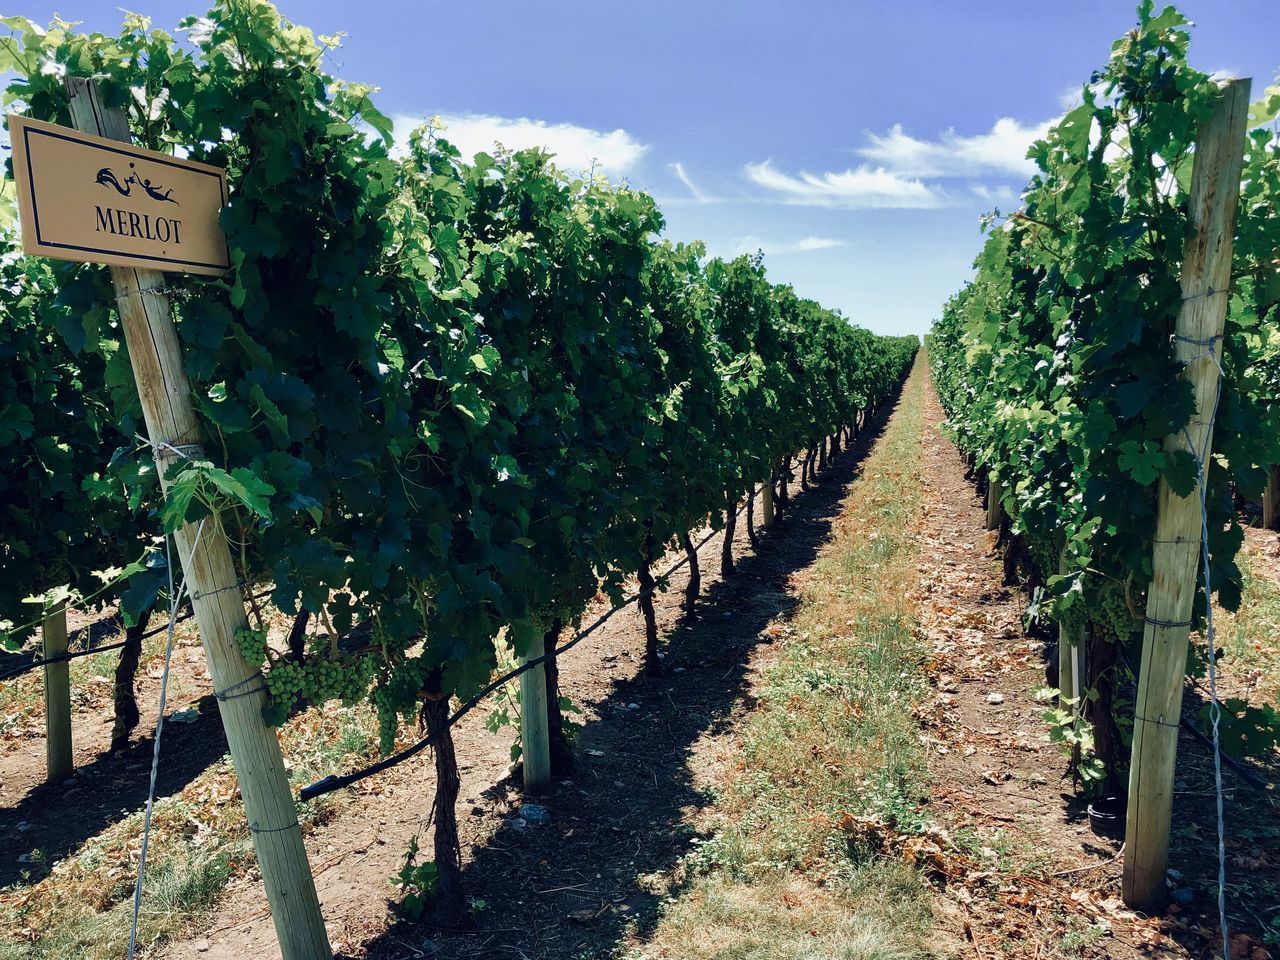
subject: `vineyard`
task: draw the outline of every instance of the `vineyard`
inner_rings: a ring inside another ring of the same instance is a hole
[[[0,206],[0,500],[0,958],[233,957],[839,958],[1280,956],[1280,829],[1273,826],[1280,720],[1280,214],[1280,85],[1259,92],[1194,68],[1188,20],[1143,0],[1137,23],[1029,154],[1038,169],[1011,210],[988,215],[972,280],[946,303],[927,337],[876,335],[768,275],[763,252],[723,258],[673,238],[652,195],[532,148],[464,152],[434,120],[401,137],[370,87],[331,76],[339,37],[316,36],[262,0],[220,0],[171,34],[130,13],[117,35],[3,16],[6,113],[225,171],[227,199],[218,216],[231,268],[198,275],[31,255],[12,162]],[[103,169],[94,188],[128,197],[130,183]],[[131,183],[162,207],[172,199],[135,173]]]

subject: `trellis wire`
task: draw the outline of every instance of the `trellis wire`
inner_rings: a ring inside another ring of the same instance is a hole
[[[492,681],[455,711],[441,727],[412,745],[375,763],[348,774],[328,776],[302,789],[299,796],[302,801],[308,801],[353,784],[402,763],[429,747],[493,692],[527,671],[572,648],[598,629],[618,612],[636,602],[644,595],[644,591],[638,591],[622,602],[612,607],[585,628],[577,632],[569,641],[537,657],[525,661]],[[660,585],[689,561],[686,554],[656,579]],[[694,547],[695,554],[720,531],[712,529]],[[735,511],[735,518],[745,510],[745,503]]]
[[[1216,658],[1207,513],[1207,475],[1206,464],[1220,401],[1223,370],[1214,346],[1223,340],[1220,335],[1209,339],[1204,353],[1188,359],[1188,364],[1193,360],[1208,357],[1217,369],[1213,404],[1207,426],[1204,450],[1195,450],[1186,425],[1183,432],[1196,463],[1201,525],[1201,561],[1205,601],[1206,637],[1210,704],[1209,709],[1214,765],[1217,836],[1218,883],[1217,900],[1223,946],[1224,960],[1232,960],[1226,905],[1226,866],[1224,796],[1220,728],[1221,709],[1216,688]]]
[[[159,694],[158,713],[153,748],[153,754],[133,902],[127,960],[134,960],[151,824],[157,783],[162,731],[164,724],[168,682],[173,648],[176,609],[186,588],[187,578],[185,572],[175,593],[173,583],[173,569],[171,559],[171,534],[165,537],[168,582],[170,599],[170,618],[167,628],[166,650]],[[201,518],[192,545],[193,557],[207,518]]]
[[[398,765],[429,747],[493,692],[525,672],[572,648],[598,629],[618,612],[640,599],[644,592],[638,592],[611,608],[567,642],[504,673],[459,707],[440,728],[408,747],[372,764],[347,774],[327,776],[300,790],[300,800],[308,801],[350,785]],[[657,584],[661,585],[690,560],[687,554],[682,557],[656,579]],[[695,554],[720,531],[712,528],[694,547]],[[745,501],[734,513],[735,520],[746,508]]]

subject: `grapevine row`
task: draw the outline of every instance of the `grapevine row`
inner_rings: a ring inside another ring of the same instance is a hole
[[[954,438],[982,474],[1005,516],[1008,572],[1024,574],[1034,597],[1033,614],[1062,626],[1062,637],[1084,637],[1088,675],[1079,695],[1089,726],[1069,741],[1084,747],[1075,769],[1094,793],[1123,793],[1133,710],[1131,692],[1148,599],[1160,482],[1184,498],[1196,487],[1196,461],[1184,451],[1170,452],[1161,440],[1182,430],[1197,412],[1190,384],[1181,377],[1173,324],[1184,302],[1179,283],[1197,133],[1220,95],[1216,82],[1188,64],[1189,26],[1178,10],[1141,3],[1139,26],[1115,43],[1110,58],[1082,90],[1082,104],[1067,113],[1028,153],[1038,167],[1014,214],[992,216],[973,280],[948,302],[926,342],[934,377]],[[1232,610],[1240,601],[1241,575],[1237,560],[1243,536],[1236,499],[1257,500],[1280,458],[1280,409],[1274,404],[1280,368],[1280,269],[1280,218],[1275,214],[1280,162],[1274,122],[1280,107],[1280,87],[1271,87],[1250,109],[1224,338],[1209,344],[1223,377],[1206,486],[1211,579],[1217,602]],[[1279,717],[1270,709],[1228,704],[1223,745],[1232,755],[1263,750],[1275,742]],[[1207,667],[1204,646],[1195,645],[1188,670],[1201,676]],[[1200,587],[1193,619],[1202,625],[1207,599]]]
[[[219,0],[204,18],[186,20],[180,40],[131,15],[117,37],[7,18],[19,41],[0,53],[0,68],[16,71],[5,101],[36,118],[67,124],[66,77],[93,77],[108,103],[126,109],[138,142],[226,167],[231,193],[221,219],[232,252],[233,270],[219,280],[174,279],[170,294],[209,459],[177,464],[162,505],[149,451],[137,443],[138,408],[103,268],[50,266],[19,259],[11,232],[3,264],[23,286],[17,392],[0,410],[0,426],[42,470],[27,489],[6,475],[29,512],[4,516],[5,534],[35,524],[51,540],[3,557],[20,574],[0,610],[12,622],[18,599],[64,586],[88,596],[95,571],[125,565],[154,534],[219,510],[236,547],[241,582],[271,585],[276,608],[326,627],[285,654],[271,650],[261,629],[239,634],[241,653],[265,672],[273,723],[304,702],[373,700],[388,751],[402,723],[439,725],[453,695],[466,699],[491,680],[500,640],[521,654],[578,619],[600,588],[617,599],[630,575],[646,581],[658,556],[707,522],[718,525],[797,451],[822,447],[897,387],[917,348],[917,339],[877,337],[767,278],[760,256],[709,260],[702,246],[656,239],[665,223],[652,198],[629,187],[565,173],[543,151],[495,151],[466,162],[437,126],[417,129],[401,155],[368,87],[336,81],[324,71],[328,40],[285,21],[263,0]],[[452,746],[445,737],[435,845],[444,912],[460,910],[456,848],[450,850]],[[98,597],[155,599],[156,549],[146,565]],[[652,630],[646,665],[661,669]],[[559,744],[558,764],[573,762],[567,743]]]

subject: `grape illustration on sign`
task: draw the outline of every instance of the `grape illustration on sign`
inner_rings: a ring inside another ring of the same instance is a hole
[[[217,219],[227,200],[225,174],[221,168],[86,134],[72,129],[19,116],[9,117],[24,248],[27,253],[63,259],[221,276],[230,266],[229,251]]]
[[[131,173],[122,184],[112,169],[105,167],[98,171],[96,182],[114,187],[123,196],[129,196],[132,189],[131,185],[136,185],[140,187],[152,198],[159,201],[178,203],[171,195],[172,188],[162,193],[160,187],[153,186],[150,178],[139,181],[137,173]],[[129,166],[131,170],[136,167],[136,163],[130,162]]]

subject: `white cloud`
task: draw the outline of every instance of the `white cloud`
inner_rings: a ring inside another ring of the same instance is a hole
[[[870,145],[856,150],[859,154],[893,172],[905,177],[971,177],[986,174],[1001,174],[1026,177],[1034,173],[1035,165],[1024,156],[1032,142],[1044,136],[1053,120],[1034,125],[1024,125],[1011,118],[1000,118],[988,133],[962,137],[953,128],[943,132],[937,140],[923,140],[907,134],[901,124],[895,124],[886,135],[869,134]]]
[[[555,155],[560,167],[577,172],[589,170],[594,163],[598,171],[612,177],[633,173],[650,148],[622,128],[604,131],[569,123],[554,123],[526,118],[509,118],[480,114],[444,114],[437,118],[446,127],[441,136],[455,145],[467,161],[479,152],[491,152],[497,143],[509,149],[542,148]],[[424,122],[423,118],[400,115],[395,117],[395,139],[398,144],[406,144],[410,130]]]
[[[980,183],[970,184],[970,189],[973,194],[986,202],[1010,204],[1016,202],[1019,198],[1019,194],[1012,188],[1006,185],[991,186]]]
[[[1059,105],[1064,111],[1068,111],[1080,105],[1083,101],[1083,86],[1077,82],[1065,87],[1058,97],[1058,101]]]
[[[770,255],[780,255],[809,252],[839,247],[847,245],[846,241],[837,239],[815,236],[809,236],[793,241],[775,241],[749,235],[741,238],[734,246],[734,255],[754,253],[758,250]]]
[[[942,193],[918,179],[908,178],[882,168],[872,168],[866,165],[839,172],[826,172],[819,175],[802,172],[796,177],[781,171],[769,160],[759,163],[748,163],[744,168],[745,175],[752,183],[778,194],[786,203],[840,209],[900,208],[936,208],[946,204],[946,198]]]
[[[689,191],[694,201],[703,204],[720,202],[720,198],[715,197],[706,193],[698,187],[687,173],[682,163],[677,161],[667,165]]]

